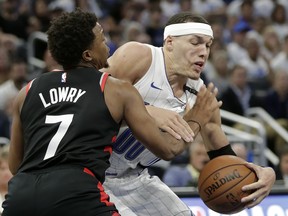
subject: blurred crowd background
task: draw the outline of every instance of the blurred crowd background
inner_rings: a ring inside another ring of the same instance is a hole
[[[252,107],[261,107],[287,131],[288,127],[288,0],[0,0],[0,143],[9,145],[12,107],[13,101],[19,90],[30,80],[44,73],[56,68],[62,68],[50,57],[45,40],[45,35],[51,20],[65,11],[72,11],[77,7],[93,12],[97,15],[107,37],[111,55],[120,46],[129,41],[135,41],[151,44],[155,46],[162,46],[164,26],[169,17],[181,11],[190,11],[204,16],[211,25],[214,32],[214,41],[211,49],[211,53],[202,75],[203,80],[207,83],[213,81],[219,90],[219,97],[224,103],[222,109],[244,117],[248,109]],[[270,129],[266,124],[268,148],[279,157],[280,161],[275,170],[280,170],[279,178],[283,179],[288,178],[288,145],[287,141],[276,136]],[[188,176],[188,181],[180,186],[189,186],[189,178],[196,172],[197,177],[200,168],[185,167],[189,162],[189,152],[187,151],[188,157],[180,162],[175,159],[169,166],[157,173],[161,178],[167,179],[168,184],[173,181],[168,175],[164,178],[166,170],[175,164],[181,164],[180,171],[182,167]],[[242,128],[237,123],[228,121],[223,119],[223,124],[237,128]],[[40,64],[31,61],[31,56],[39,60]],[[39,41],[39,36],[44,38]]]

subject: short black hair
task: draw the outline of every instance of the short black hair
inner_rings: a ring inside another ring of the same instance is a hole
[[[166,24],[166,26],[173,24],[184,23],[188,22],[192,22],[203,23],[208,24],[208,22],[205,18],[200,15],[196,14],[192,14],[191,12],[182,12],[177,14],[176,14],[170,18]]]
[[[95,36],[92,30],[95,27],[98,20],[96,15],[93,13],[81,11],[78,7],[75,11],[71,12],[65,12],[61,14],[57,19],[52,20],[51,25],[47,32],[48,38],[48,47],[50,51],[53,58],[60,64],[65,68],[72,68],[76,67],[81,60],[83,51],[89,48],[92,44],[95,38]]]

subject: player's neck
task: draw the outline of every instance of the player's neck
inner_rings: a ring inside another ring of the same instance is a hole
[[[173,91],[175,95],[175,97],[178,92],[181,94],[180,97],[183,93],[183,87],[186,83],[187,81],[187,77],[183,76],[181,73],[181,69],[178,65],[169,54],[169,52],[165,52],[165,49],[164,51],[165,70],[167,77],[167,78]]]
[[[183,87],[185,84],[187,80],[187,78],[181,77],[177,75],[170,75],[172,76],[167,76],[168,78],[169,83],[173,91],[174,95],[178,98],[180,98],[184,93]]]

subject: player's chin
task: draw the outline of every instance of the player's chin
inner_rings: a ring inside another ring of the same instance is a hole
[[[188,77],[193,80],[198,80],[200,77],[201,73],[197,73],[193,71],[192,73],[189,73]]]

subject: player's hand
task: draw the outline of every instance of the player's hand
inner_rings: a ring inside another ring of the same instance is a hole
[[[155,119],[156,123],[160,129],[167,132],[173,136],[177,139],[181,139],[182,138],[187,142],[192,142],[194,139],[194,133],[191,129],[186,121],[176,112],[148,105],[146,108],[150,115]]]
[[[183,118],[187,120],[191,119],[197,121],[201,126],[202,127],[209,122],[213,115],[215,111],[221,107],[222,103],[222,101],[218,101],[216,97],[218,93],[218,89],[215,87],[213,83],[209,83],[207,87],[207,89],[205,85],[201,86],[201,87],[197,95],[197,98],[195,103],[192,109],[191,109],[185,114]]]
[[[247,167],[255,171],[258,178],[258,181],[254,183],[247,185],[242,188],[243,192],[244,191],[256,190],[254,192],[246,197],[242,198],[241,202],[247,203],[246,208],[251,208],[257,205],[267,196],[268,196],[275,182],[276,178],[275,171],[270,167],[262,167],[252,163],[247,163]]]

